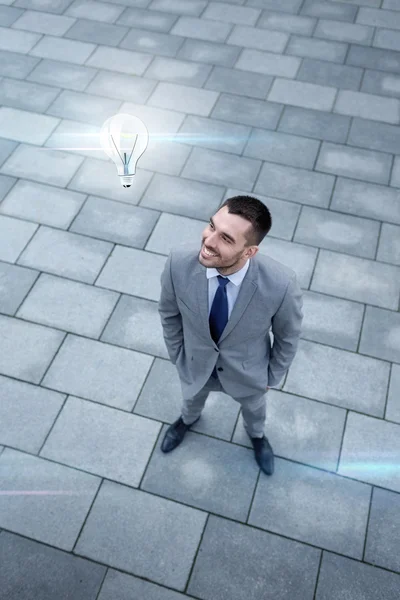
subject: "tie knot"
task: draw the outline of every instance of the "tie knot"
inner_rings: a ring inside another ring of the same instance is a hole
[[[218,280],[219,284],[221,287],[225,287],[229,281],[229,279],[224,277],[220,275],[218,275]]]

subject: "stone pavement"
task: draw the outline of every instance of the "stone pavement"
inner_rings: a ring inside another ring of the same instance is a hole
[[[6,600],[267,600],[398,600],[400,593],[400,0],[229,0],[225,3],[196,0],[0,0],[0,597]],[[275,223],[259,250],[296,270],[304,293],[304,328],[297,355],[281,389],[270,390],[266,431],[277,456],[275,474],[270,478],[259,472],[235,402],[224,394],[211,393],[201,420],[173,454],[161,454],[160,443],[167,427],[179,414],[181,391],[175,367],[169,362],[158,312],[161,273],[171,247],[200,241],[206,222],[228,195],[252,192],[270,207]],[[98,132],[105,119],[121,110],[138,115],[150,129],[151,140],[131,189],[121,187],[114,166],[99,147]]]

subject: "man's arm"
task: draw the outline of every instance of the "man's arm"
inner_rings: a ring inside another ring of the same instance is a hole
[[[294,274],[288,285],[282,302],[278,310],[272,319],[272,330],[274,337],[274,341],[271,354],[268,372],[268,386],[276,386],[281,380],[290,366],[296,353],[301,330],[301,326],[303,317],[302,308],[303,305],[302,294],[295,275]]]
[[[177,304],[171,276],[171,263],[172,257],[170,253],[165,264],[160,280],[161,284],[161,293],[158,305],[158,311],[160,315],[163,331],[163,335],[166,346],[171,362],[175,365],[178,354],[183,342],[183,333],[182,318]]]

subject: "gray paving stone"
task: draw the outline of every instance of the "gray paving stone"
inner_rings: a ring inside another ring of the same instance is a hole
[[[308,58],[304,58],[302,64],[298,73],[297,78],[299,80],[324,86],[334,86],[332,87],[354,90],[358,90],[362,79],[363,71],[361,68],[327,62]]]
[[[155,57],[149,68],[146,72],[146,77],[161,81],[165,80],[177,83],[182,83],[188,85],[202,87],[210,73],[213,66],[194,63],[193,61],[186,61],[163,57]]]
[[[21,177],[35,181],[45,183],[52,185],[66,186],[83,161],[83,157],[73,156],[66,152],[43,148],[37,148],[21,143],[11,156],[2,166],[0,170],[2,173],[17,177]],[[43,117],[45,118],[54,119],[51,117]],[[16,110],[12,114],[16,115]]]
[[[0,205],[0,212],[5,215],[13,216],[43,224],[61,228],[66,230],[80,209],[85,199],[85,195],[78,193],[23,180],[18,180],[16,184],[8,194]]]
[[[158,301],[159,297],[160,285],[159,281],[165,261],[165,257],[136,249],[119,246],[116,245],[110,257],[96,282],[96,285],[148,299],[149,300]]]
[[[162,32],[168,32],[172,27],[178,18],[176,15],[167,14],[164,12],[158,12],[154,9],[150,10],[138,8],[126,8],[122,14],[116,22],[118,24],[131,27]]]
[[[3,491],[16,493],[0,494],[0,525],[9,530],[65,550],[72,550],[77,537],[100,483],[101,479],[40,458],[6,448],[0,458],[1,487]],[[34,494],[43,491],[47,493]]]
[[[175,108],[171,110],[147,106],[140,104],[135,104],[131,102],[126,102],[121,106],[121,111],[127,111],[133,113],[145,122],[150,136],[150,140],[149,144],[154,140],[163,140],[166,136],[168,140],[172,134],[177,132],[185,119],[185,111],[178,113]],[[193,91],[194,95],[198,91],[194,88],[185,88]],[[174,86],[175,89],[180,86]],[[147,147],[146,154],[149,151]]]
[[[2,106],[0,109],[0,127],[2,136],[20,142],[26,142],[30,144],[41,145],[43,144],[59,123],[59,119],[54,118],[46,115],[42,115],[17,108]],[[16,81],[13,92],[18,95],[23,87],[27,93],[25,85],[19,87]],[[14,153],[10,160],[16,156],[21,147],[19,147]],[[29,92],[35,91],[35,85]],[[47,99],[44,104],[47,104]],[[37,151],[32,148],[32,151]]]
[[[17,79],[24,79],[40,61],[40,59],[13,52],[0,49],[0,75],[11,76]]]
[[[233,25],[231,24],[186,16],[180,16],[178,20],[170,32],[171,35],[210,41],[213,42],[225,42],[230,32],[232,31]]]
[[[361,67],[386,71],[393,73],[400,73],[400,53],[395,51],[372,48],[356,45],[350,45],[349,53],[346,59],[346,64]]]
[[[58,36],[63,36],[75,22],[75,19],[65,16],[56,15],[40,11],[25,10],[27,11],[20,11],[22,14],[18,20],[13,23],[13,28],[18,29],[26,30],[33,32]]]
[[[77,91],[83,91],[96,74],[96,70],[85,66],[75,65],[44,59],[42,59],[38,65],[32,70],[26,79],[30,81],[57,86]]]
[[[398,5],[397,0],[383,0],[382,7],[384,9],[400,10],[400,8]]]
[[[233,600],[256,600],[262,597],[271,597],[280,600],[297,595],[303,599],[311,600],[314,592],[320,554],[320,550],[284,538],[211,515],[208,520],[198,556],[189,582],[188,594],[208,600],[227,597]],[[274,577],[272,573],[279,573],[280,577]],[[250,584],[244,585],[244,581]]]
[[[318,139],[341,143],[346,141],[350,124],[350,117],[347,117],[324,112],[290,106],[286,106],[280,120],[278,130],[294,134],[302,135]]]
[[[201,116],[209,116],[213,108],[218,97],[217,92],[166,82],[160,82],[148,101],[148,105],[166,109],[170,109],[193,114],[197,114]]]
[[[366,69],[362,84],[361,91],[373,94],[390,96],[393,97],[400,98],[400,77],[393,74]]]
[[[89,123],[100,126],[111,115],[119,112],[121,104],[121,100],[111,99],[107,99],[103,97],[99,97],[85,93],[63,90],[47,111],[47,114],[60,117]]]
[[[336,20],[353,22],[357,14],[357,6],[353,6],[348,4],[328,2],[321,2],[313,0],[305,0],[300,13],[308,16],[312,16],[321,19],[325,18],[328,19],[336,19]]]
[[[400,365],[393,364],[392,367],[391,375],[388,398],[386,414],[386,418],[393,421],[400,423]]]
[[[242,49],[234,46],[227,46],[222,43],[200,40],[190,39],[186,39],[178,52],[176,56],[178,58],[228,67],[233,67],[237,60]],[[190,6],[194,4],[195,0],[191,0],[189,4]]]
[[[263,75],[217,66],[213,70],[204,88],[218,91],[227,92],[233,95],[229,98],[235,99],[233,101],[239,102],[238,96],[245,96],[252,98],[265,99],[268,92],[271,86],[273,78],[267,75]]]
[[[267,36],[264,31],[254,27],[235,26],[226,43],[248,48],[255,48],[261,50],[279,53],[283,53],[289,38],[289,34],[277,31],[269,31]]]
[[[364,354],[386,360],[400,363],[400,339],[398,333],[400,330],[400,313],[393,311],[380,309],[373,307],[367,306],[362,332],[359,351]]]
[[[248,523],[255,526],[355,558],[362,560],[365,535],[367,526],[371,489],[369,485],[341,478],[336,475],[278,459],[276,467],[274,486],[270,486],[267,478],[260,478],[249,518]]]
[[[156,81],[152,81],[147,79],[122,73],[114,73],[106,71],[100,71],[85,89],[86,94],[97,94],[101,96],[105,96],[111,98],[117,98],[121,100],[133,102],[146,102],[156,86]]]
[[[181,36],[177,35],[168,34],[141,30],[141,29],[130,28],[129,32],[124,38],[120,44],[120,47],[128,50],[135,50],[163,56],[175,57],[178,51],[182,45],[184,40]]]
[[[5,316],[0,316],[0,329],[1,333],[0,342],[0,373],[34,383],[39,383],[62,342],[65,334],[47,327],[29,323]]]
[[[129,30],[129,28],[102,22],[85,19],[78,19],[72,27],[67,32],[64,37],[69,39],[98,44],[102,44],[106,46],[117,46],[122,40]]]
[[[260,254],[265,254],[282,263],[295,271],[300,287],[304,288],[308,288],[311,278],[317,254],[317,249],[302,245],[266,236],[259,247]]]
[[[278,5],[275,0],[247,0],[247,5],[257,7],[279,11],[286,13],[297,13],[302,3],[302,0],[281,0]]]
[[[176,369],[169,361],[156,358],[143,387],[133,412],[140,415],[168,423],[174,422],[181,413],[182,401],[182,391]],[[221,392],[210,392],[203,412],[200,421],[191,427],[191,431],[203,433],[230,442],[240,409],[239,404],[233,401],[228,395]]]
[[[25,54],[31,51],[33,48],[43,36],[38,34],[15,30],[16,29],[9,29],[5,27],[0,27],[0,50],[5,50],[13,52]]]
[[[334,179],[332,175],[326,175],[292,167],[268,163],[264,163],[261,170],[260,175],[254,188],[254,193],[267,194],[274,197],[301,203],[324,207],[328,206],[333,187]]]
[[[77,398],[70,397],[63,408],[41,452],[41,456],[118,482],[137,487],[140,482],[161,428],[161,424],[139,416],[127,414],[122,411],[103,406]]]
[[[246,6],[233,6],[224,2],[225,3],[217,2],[209,2],[206,9],[202,14],[202,18],[236,24],[254,26],[262,10]]]
[[[333,62],[342,63],[344,62],[347,52],[348,47],[346,43],[321,40],[316,38],[309,38],[301,36],[292,35],[289,43],[286,49],[286,54],[290,55],[320,59]]]
[[[272,226],[269,234],[273,237],[284,239],[290,241],[292,239],[294,230],[297,223],[300,210],[300,206],[297,203],[289,202],[257,194],[257,198],[265,204],[270,210],[272,218]],[[248,195],[245,191],[229,188],[228,189],[223,200],[236,195]]]
[[[314,29],[317,19],[296,15],[292,15],[269,11],[270,10],[263,10],[261,15],[257,23],[257,27],[262,28],[281,31],[303,35],[311,35]],[[279,10],[279,4],[272,7],[275,10]]]
[[[203,0],[191,0],[189,3],[185,0],[153,0],[150,4],[149,9],[154,10],[181,15],[186,15],[196,17],[200,16],[204,9],[207,5],[207,2]]]
[[[69,334],[46,375],[43,381],[43,386],[66,393],[84,398],[123,410],[131,411],[153,359],[142,354],[96,341],[87,339]]]
[[[398,267],[361,258],[346,255],[322,249],[319,255],[311,289],[317,291],[390,309],[397,311],[400,288],[400,271]]]
[[[98,600],[115,600],[116,597],[119,600],[134,600],[137,598],[146,598],[146,600],[183,600],[188,597],[169,589],[165,588],[145,580],[116,571],[112,569],[108,569],[106,577],[102,586]],[[192,0],[190,3],[196,1]]]
[[[400,16],[399,12],[387,10],[381,10],[374,8],[365,7],[361,7],[358,12],[356,22],[377,27],[387,27],[391,29],[400,29]]]
[[[203,147],[225,152],[229,152],[241,155],[249,137],[251,129],[243,125],[228,123],[214,119],[192,116],[188,116],[179,130],[178,139],[183,142],[191,145]]]
[[[276,456],[284,457],[328,470],[335,471],[339,455],[345,420],[345,410],[282,392],[273,389],[268,392],[267,407],[266,434],[272,445]],[[245,431],[242,420],[237,425],[233,441],[252,448],[252,445]]]
[[[36,271],[18,266],[0,262],[0,312],[10,316],[14,315],[19,306],[32,286],[38,275]]]
[[[232,186],[247,189],[251,189],[256,179],[260,169],[261,161],[237,156],[230,154],[207,149],[198,148],[194,148],[182,172],[183,177],[211,183],[219,185],[226,185],[227,181]]]
[[[119,48],[115,48],[99,46],[86,62],[86,66],[100,68],[133,75],[142,75],[151,62],[152,58],[150,55],[139,52],[133,52]]]
[[[93,15],[96,21],[113,23],[119,17],[124,10],[122,6],[114,6],[110,4],[104,3],[100,5],[96,2],[89,0],[74,0],[67,9],[64,14],[69,15],[73,17],[93,19]],[[92,14],[95,9],[95,15]]]
[[[390,29],[377,29],[373,44],[374,48],[375,47],[400,51],[400,32]]]
[[[15,142],[10,140],[0,138],[0,165],[4,163],[5,161],[17,147],[19,145]],[[12,179],[1,175],[0,182],[0,202],[11,187]],[[9,186],[7,190],[7,185]]]
[[[0,203],[3,199],[11,189],[15,183],[16,179],[12,177],[9,177],[4,175],[0,175]],[[0,164],[2,163],[1,156],[1,151],[0,154]],[[10,142],[10,144],[12,143],[14,142]]]
[[[93,338],[98,338],[115,306],[119,295],[108,290],[103,290],[77,282],[67,280],[42,273],[38,280],[18,311],[17,317]]]
[[[392,162],[392,157],[388,154],[357,148],[353,148],[343,145],[335,144],[327,142],[323,142],[316,166],[316,170],[320,171],[371,182],[387,184],[389,182],[389,178]]]
[[[400,190],[391,189],[385,186],[381,186],[369,183],[338,177],[330,209],[352,214],[400,224]],[[377,197],[380,199],[379,203],[375,202]]]
[[[314,36],[318,38],[325,38],[344,42],[348,42],[363,45],[371,45],[374,32],[374,28],[372,27],[339,21],[320,19],[314,32]]]
[[[268,100],[274,102],[280,102],[284,104],[288,104],[317,110],[328,111],[332,109],[336,95],[336,90],[335,88],[285,79],[276,78],[273,84],[270,92],[268,96]]]
[[[378,222],[335,212],[331,210],[325,210],[309,207],[303,207],[295,234],[294,241],[312,245],[362,257],[374,259],[378,242],[380,227]]]
[[[112,243],[88,238],[77,234],[41,226],[18,260],[18,264],[87,283],[93,283],[108,257],[112,248]]]
[[[155,174],[140,203],[141,207],[146,207],[174,214],[201,219],[206,219],[209,211],[217,211],[221,203],[224,192],[224,187],[206,183],[202,183],[188,179],[159,174]],[[154,250],[153,246],[149,244],[145,247],[149,250]],[[207,198],[207,205],[205,206],[204,198]],[[157,239],[158,243],[163,240]]]
[[[389,364],[369,357],[303,340],[300,340],[298,352],[293,362],[283,389],[289,392],[352,410],[363,412],[370,415],[382,417],[384,411],[389,373]]]
[[[377,260],[393,264],[400,265],[400,227],[398,226],[383,223],[382,227],[380,240],[378,249]]]
[[[279,77],[292,78],[296,77],[298,71],[301,63],[300,59],[296,57],[277,54],[275,53],[263,52],[258,50],[245,48],[242,52],[238,60],[235,65],[235,69]]]
[[[200,511],[136,490],[114,483],[106,481],[102,485],[76,547],[76,553],[92,558],[137,575],[182,591],[185,587],[195,553],[203,531],[207,515]],[[177,541],[174,552],[170,551],[171,538]]]
[[[159,215],[156,211],[148,210],[144,208],[104,199],[99,197],[90,196],[72,225],[70,231],[88,236],[126,245],[141,248],[145,246],[146,242],[158,219]]]
[[[347,144],[395,154],[398,152],[400,141],[399,127],[376,122],[365,119],[353,118],[348,140]]]
[[[12,25],[21,15],[24,11],[20,9],[9,6],[0,6],[0,25],[6,27]]]
[[[151,136],[145,153],[140,159],[139,167],[144,169],[151,170],[170,175],[179,175],[187,161],[192,149],[188,144],[183,143],[179,144],[179,136],[175,135],[162,135],[154,136],[158,141]],[[118,179],[118,185],[121,185]]]
[[[116,167],[111,160],[107,162],[90,158],[86,158],[70,182],[67,188],[90,194],[102,195],[108,198],[131,204],[137,204],[152,177],[152,173],[138,168],[131,187],[128,193],[126,188],[123,188],[119,180]]]
[[[380,596],[386,600],[396,600],[398,596],[398,591],[400,583],[400,577],[396,575],[375,567],[353,560],[325,552],[323,556],[317,591],[318,596],[318,600],[340,600],[344,597],[353,598],[360,597],[364,600],[376,600]]]
[[[318,141],[303,137],[277,132],[268,131],[261,129],[253,128],[250,138],[243,153],[247,157],[258,158],[264,161],[276,162],[297,167],[308,168],[312,169],[316,159],[320,144]]]
[[[169,357],[165,346],[161,324],[157,308],[157,304],[141,298],[135,298],[123,295],[115,309],[101,337],[101,341],[103,341],[127,348],[168,359]]]
[[[0,260],[12,263],[16,261],[21,253],[33,236],[38,227],[37,225],[22,220],[11,218],[7,216],[0,216]]]
[[[399,425],[367,416],[350,412],[347,421],[338,473],[356,479],[367,482],[380,487],[399,492],[400,488],[400,474],[398,468],[400,449]],[[368,453],[365,452],[368,445]]]
[[[364,309],[362,304],[336,298],[330,296],[308,291],[303,293],[303,309],[304,317],[302,325],[302,338],[337,347],[342,349],[356,351],[358,343],[362,322]]]
[[[374,488],[368,532],[365,556],[365,560],[377,566],[400,572],[399,544],[400,536],[400,495],[377,488]]]
[[[59,412],[65,399],[64,395],[26,383],[0,376],[0,390],[1,394],[0,413],[0,439],[3,444],[14,448],[32,453],[38,453]]]
[[[394,158],[394,162],[391,179],[390,181],[390,185],[396,187],[400,187],[400,161],[397,155]]]
[[[103,163],[110,160],[106,154],[100,144],[100,126],[92,125],[77,121],[64,119],[61,122],[47,140],[44,147],[66,151],[69,153],[101,159]]]
[[[359,117],[365,119],[371,119],[391,123],[399,123],[400,117],[400,100],[392,98],[387,98],[380,96],[353,91],[345,90],[339,90],[334,108],[334,112]]]
[[[23,8],[36,10],[40,11],[44,10],[56,14],[62,14],[71,3],[71,0],[17,0],[14,6],[19,6]]]
[[[78,64],[84,64],[96,48],[95,44],[55,37],[45,34],[30,52],[31,55],[34,56]]]
[[[208,511],[237,520],[246,521],[252,500],[259,470],[252,451],[221,440],[217,440],[190,432],[185,438],[185,444],[168,457],[162,454],[159,443],[151,459],[141,486],[143,490]],[[159,439],[164,437],[166,426]]]
[[[20,599],[37,598],[44,600],[68,600],[68,595],[76,600],[95,600],[106,572],[105,567],[71,555],[64,552],[12,534],[4,531],[0,538],[0,576],[2,583],[2,593],[11,600],[19,595]]]

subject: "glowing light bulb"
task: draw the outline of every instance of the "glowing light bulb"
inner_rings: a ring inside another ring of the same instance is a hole
[[[129,114],[120,113],[106,120],[101,129],[100,134],[100,143],[104,151],[114,162],[123,187],[130,187],[136,172],[136,165],[139,159],[147,148],[149,135],[146,126],[139,118]]]

